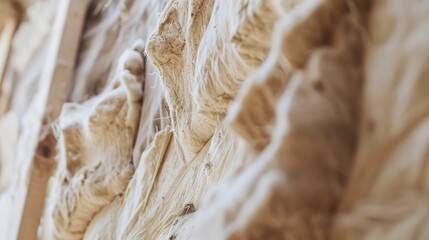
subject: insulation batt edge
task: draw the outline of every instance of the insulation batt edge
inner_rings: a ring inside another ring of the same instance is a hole
[[[147,48],[149,57],[160,70],[169,108],[172,112],[172,138],[162,140],[162,145],[169,144],[166,153],[155,151],[163,151],[163,148],[151,147],[147,156],[143,154],[138,168],[134,177],[142,176],[140,180],[132,179],[123,200],[117,199],[111,208],[103,209],[103,217],[97,217],[94,223],[98,228],[115,229],[105,235],[113,234],[118,238],[136,239],[143,238],[153,239],[170,237],[183,230],[179,227],[186,223],[192,216],[181,215],[184,206],[191,203],[197,208],[208,189],[240,166],[242,161],[230,161],[236,158],[233,150],[238,140],[222,127],[214,132],[213,136],[203,142],[198,143],[199,147],[187,140],[189,133],[192,141],[192,134],[185,131],[186,126],[182,120],[176,120],[173,116],[185,117],[193,112],[192,107],[202,101],[186,93],[187,89],[179,85],[175,87],[169,85],[181,83],[193,85],[205,78],[192,77],[194,71],[199,72],[198,63],[193,70],[192,64],[185,64],[185,61],[194,62],[219,61],[216,72],[221,73],[227,71],[228,64],[224,63],[222,54],[237,52],[224,58],[231,62],[239,62],[244,75],[245,71],[250,71],[255,62],[245,63],[238,50],[241,50],[236,43],[231,43],[227,40],[239,35],[229,29],[240,29],[242,35],[246,32],[247,25],[232,22],[228,19],[219,17],[221,13],[227,10],[231,12],[249,9],[251,18],[248,22],[254,22],[261,25],[261,36],[273,26],[275,18],[267,22],[261,22],[261,18],[257,17],[261,8],[274,14],[271,2],[255,1],[244,7],[228,1],[178,2],[172,1],[167,6],[158,26],[148,41]],[[234,96],[239,86],[229,85],[235,76],[221,75],[223,76],[210,76],[208,80],[220,86],[224,85]],[[219,109],[217,115],[209,114],[205,116],[217,126],[228,109]],[[181,39],[189,38],[197,43],[182,50]],[[233,100],[233,95],[221,101],[217,100],[218,104],[227,104]],[[210,37],[217,31],[223,32],[225,37]],[[224,50],[219,53],[215,51],[217,45],[230,50]],[[107,222],[101,219],[111,219],[115,215],[118,222]],[[174,74],[176,68],[183,69],[183,75]],[[178,61],[173,64],[161,64],[164,59],[168,61]],[[87,236],[96,236],[96,232],[88,230]],[[177,47],[173,55],[169,51],[172,46]],[[185,104],[179,105],[176,101],[190,104],[187,110]],[[267,53],[268,48],[261,48],[261,54]],[[178,9],[189,9],[193,12],[178,11]],[[205,20],[207,27],[200,26]],[[210,125],[203,125],[208,131]],[[195,121],[191,119],[191,129]],[[188,186],[193,181],[193,187]],[[191,7],[184,8],[191,3]],[[164,33],[168,28],[170,32]],[[197,37],[200,35],[201,43]],[[182,30],[187,28],[189,32]],[[182,238],[188,238],[182,234]]]
[[[378,239],[426,239],[429,234],[427,226],[429,219],[429,211],[426,195],[428,188],[428,97],[427,91],[429,84],[428,52],[429,48],[428,36],[429,26],[426,13],[429,9],[429,3],[418,1],[389,1],[381,0],[375,2],[369,20],[369,37],[365,55],[364,75],[368,83],[364,86],[362,122],[360,130],[359,145],[356,154],[356,164],[352,171],[350,181],[337,217],[333,232],[334,239],[363,239],[367,240]]]
[[[249,86],[236,103],[230,118],[234,128],[238,128],[251,145],[261,152],[253,164],[221,187],[202,206],[196,217],[194,239],[330,239],[330,228],[346,184],[348,174],[353,164],[359,118],[360,90],[363,84],[362,69],[362,55],[363,43],[359,16],[333,1],[325,1],[315,8],[308,8],[307,16],[297,21],[297,25],[304,23],[315,28],[309,29],[290,31],[289,26],[290,21],[287,17],[282,19],[276,37],[288,39],[290,33],[295,38],[301,37],[308,38],[308,32],[318,35],[318,31],[327,31],[317,25],[331,12],[320,9],[330,9],[323,4],[331,4],[341,11],[340,18],[331,27],[331,37],[319,45],[309,57],[306,66],[301,70],[281,63],[290,53],[288,47],[295,48],[296,46],[283,45],[284,41],[274,41],[283,48],[283,56],[279,56],[278,47],[274,45],[267,61],[253,77],[253,85]],[[272,124],[272,131],[256,132],[258,126]],[[272,110],[259,118],[253,118],[258,110]],[[260,135],[264,141],[264,145],[254,141]],[[278,93],[278,88],[287,85],[282,95]],[[303,8],[297,7],[296,11],[300,12]],[[315,42],[309,42],[311,48]],[[282,71],[287,74],[279,75]],[[255,105],[261,106],[255,109]]]
[[[59,120],[57,130],[59,155],[56,173],[51,182],[52,186],[44,218],[46,239],[82,239],[87,226],[98,211],[112,201],[117,195],[122,194],[134,171],[134,167],[131,158],[131,153],[135,137],[141,104],[141,81],[138,77],[143,69],[143,60],[142,55],[145,45],[139,40],[133,47],[122,54],[117,71],[117,75],[109,88],[100,95],[81,104],[69,103],[64,105]]]

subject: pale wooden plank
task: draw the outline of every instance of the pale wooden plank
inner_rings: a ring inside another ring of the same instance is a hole
[[[0,99],[2,99],[0,106],[0,117],[6,112],[9,101],[9,97],[2,97],[2,94],[7,90],[3,88],[3,80],[6,68],[11,46],[12,40],[19,21],[19,11],[15,6],[10,3],[6,2],[0,2]],[[6,94],[10,96],[10,93],[4,93]]]
[[[23,151],[30,154],[19,159],[22,162],[29,161],[28,168],[23,170],[24,178],[28,180],[28,184],[24,184],[18,191],[22,191],[17,204],[17,218],[15,219],[17,228],[16,235],[12,233],[11,239],[18,237],[18,239],[37,239],[37,231],[43,210],[48,180],[54,163],[55,149],[55,139],[50,129],[51,122],[58,117],[62,105],[67,99],[67,94],[71,85],[71,81],[83,26],[89,0],[61,0],[59,4],[50,40],[50,46],[47,58],[38,87],[38,97],[36,98],[37,104],[33,104],[30,112],[34,113],[33,123],[31,123],[35,129],[29,137],[34,138],[27,146],[20,146],[26,149],[18,149],[18,151]],[[45,129],[49,129],[47,135]]]

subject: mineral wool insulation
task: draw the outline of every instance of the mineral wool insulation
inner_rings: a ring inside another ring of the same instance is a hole
[[[57,169],[51,178],[39,239],[360,239],[425,239],[428,235],[429,208],[424,195],[427,190],[428,106],[427,101],[429,40],[427,36],[429,3],[415,0],[207,0],[133,1],[118,0],[114,1],[94,1],[88,17],[74,79],[73,102],[65,104],[54,127],[58,137]],[[0,120],[0,128],[17,137],[20,127],[12,124],[19,115],[13,109]],[[5,141],[0,135],[2,174],[6,158],[14,157],[14,152],[6,152],[19,140]],[[14,183],[0,175],[2,190]],[[0,204],[7,204],[6,192],[1,192]],[[37,57],[28,59],[29,66]]]

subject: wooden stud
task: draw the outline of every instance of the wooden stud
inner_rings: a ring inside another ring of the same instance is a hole
[[[19,12],[15,6],[8,2],[0,2],[0,99],[3,99],[0,103],[0,116],[2,116],[6,111],[9,104],[9,97],[2,97],[3,94],[9,91],[3,87],[3,80],[6,68],[11,46],[12,40],[19,21]],[[9,95],[11,93],[6,93]]]
[[[63,0],[58,2],[58,7],[51,34],[49,41],[49,48],[46,63],[43,70],[37,91],[37,95],[29,111],[32,115],[32,124],[33,130],[30,135],[24,137],[31,138],[25,146],[22,145],[18,146],[18,154],[25,151],[25,155],[21,154],[19,161],[32,163],[30,164],[22,164],[28,167],[22,171],[26,184],[19,184],[17,192],[19,196],[15,204],[17,209],[16,218],[12,219],[10,239],[37,239],[37,233],[44,207],[47,187],[48,183],[55,161],[55,149],[56,141],[50,128],[52,121],[58,117],[63,103],[67,100],[67,96],[71,86],[71,82],[87,9],[89,0]]]

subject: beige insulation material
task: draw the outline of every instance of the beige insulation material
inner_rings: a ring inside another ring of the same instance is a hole
[[[357,135],[356,131],[359,121],[360,90],[363,83],[362,72],[362,52],[363,48],[362,27],[359,11],[367,11],[360,6],[353,5],[344,6],[333,1],[325,1],[319,6],[298,6],[296,10],[300,14],[309,11],[301,21],[319,23],[330,11],[319,11],[327,4],[332,4],[331,10],[336,6],[341,13],[332,26],[330,34],[324,45],[320,44],[309,57],[306,66],[301,70],[295,70],[290,66],[283,66],[282,57],[278,55],[279,46],[274,45],[268,60],[254,76],[254,85],[247,88],[246,95],[240,98],[240,107],[235,106],[231,112],[233,124],[236,128],[242,123],[241,131],[255,149],[262,151],[255,163],[224,184],[204,202],[193,223],[194,231],[192,239],[329,239],[330,227],[344,189],[348,174],[352,166]],[[252,118],[256,111],[267,107],[271,109],[267,116],[275,114],[271,131],[249,132],[269,122],[269,118]],[[292,48],[297,46],[283,45],[284,41],[274,40],[273,44],[280,44],[283,50],[284,58],[289,59],[288,47]],[[289,39],[288,34],[293,33],[295,38],[300,35],[295,32],[278,30],[278,34],[274,38]],[[318,35],[318,24],[307,24],[315,29],[306,28],[301,31]],[[279,27],[288,27],[288,17],[280,21]],[[256,142],[250,138],[262,136],[263,142]],[[287,89],[280,94],[278,88],[284,88],[287,83]],[[304,34],[302,42],[312,37]],[[274,105],[276,96],[279,101]]]
[[[118,64],[117,73],[109,89],[96,97],[81,104],[69,103],[64,105],[58,122],[59,150],[57,172],[53,179],[45,217],[46,233],[43,239],[81,239],[87,226],[97,212],[111,201],[118,195],[122,194],[133,173],[133,165],[131,159],[131,154],[138,122],[141,103],[141,74],[143,70],[143,60],[142,55],[145,45],[140,41],[134,45],[133,49],[124,52]]]
[[[142,39],[146,41],[158,22],[158,16],[165,7],[167,0],[148,1],[126,0],[98,0],[92,2],[92,6],[89,12],[88,17],[81,44],[81,50],[76,69],[74,80],[74,89],[71,96],[72,101],[80,102],[100,93],[108,84],[109,79],[113,79],[117,71],[115,67],[116,63],[123,51],[131,45],[137,39]],[[133,153],[133,160],[137,166],[142,152],[151,141],[156,132],[168,125],[169,121],[166,109],[164,109],[164,98],[159,78],[160,78],[150,61],[146,61],[145,66],[143,88],[143,103],[141,109],[142,116],[140,120],[136,143]]]
[[[428,172],[429,120],[428,116],[429,58],[428,59],[429,43],[428,39],[429,25],[427,18],[429,3],[424,1],[396,1],[379,0],[374,4],[369,23],[369,40],[366,48],[367,54],[365,58],[365,76],[367,83],[364,88],[363,103],[363,120],[360,132],[359,145],[356,156],[356,161],[334,230],[334,239],[363,239],[367,240],[384,239],[428,239],[429,207],[426,195],[428,188]]]
[[[51,30],[57,4],[56,0],[34,0],[26,9],[22,16],[23,20],[16,32],[13,39],[9,63],[3,80],[2,87],[4,91],[0,97],[1,107],[1,111],[15,111],[21,117],[25,114],[35,94],[34,90],[37,86],[39,81],[44,64],[49,43],[48,38]],[[7,103],[7,107],[3,105]]]
[[[229,116],[231,127],[253,147],[253,149],[259,152],[266,147],[269,142],[275,115],[275,105],[281,94],[285,91],[288,82],[294,70],[301,69],[307,64],[309,57],[318,47],[327,45],[330,40],[333,28],[335,28],[337,21],[346,10],[346,4],[342,1],[328,1],[315,0],[311,1],[302,1],[292,12],[282,13],[282,18],[275,26],[273,41],[270,46],[271,50],[269,55],[263,66],[249,76],[249,81],[253,83],[244,85],[236,103],[232,105]],[[361,4],[365,4],[364,1],[354,3],[350,1],[351,6],[347,7],[354,11]]]
[[[226,129],[218,126],[241,83],[250,71],[263,61],[268,50],[269,39],[265,38],[270,32],[276,17],[265,19],[257,16],[267,10],[274,17],[274,8],[271,1],[251,1],[247,4],[241,4],[228,1],[170,1],[160,19],[160,23],[148,42],[148,55],[160,72],[171,116],[172,129],[162,131],[151,146],[143,154],[140,163],[123,199],[119,198],[113,202],[110,208],[103,210],[88,228],[86,238],[90,239],[100,234],[99,229],[111,229],[104,232],[101,238],[111,236],[128,239],[168,239],[172,237],[187,239],[190,230],[181,228],[192,216],[207,191],[214,186],[225,176],[235,171],[243,163],[234,160],[237,154],[234,150],[238,140]],[[261,40],[254,57],[247,56],[246,52],[250,46],[246,46],[247,41],[257,41],[259,36]],[[246,24],[254,24],[261,31],[252,38],[241,39],[248,33]],[[199,103],[214,104],[221,107],[214,112],[205,114],[203,109],[198,108]],[[199,132],[207,131],[207,137],[202,138],[189,134],[189,129]],[[242,45],[228,40],[235,37]],[[227,11],[240,14],[222,15]],[[204,113],[203,120],[198,117],[200,112]],[[218,45],[223,50],[218,53]],[[213,88],[203,88],[210,84]],[[113,218],[118,221],[105,221]],[[186,41],[193,43],[185,46]],[[229,19],[235,15],[238,19]],[[222,36],[214,35],[219,32]],[[209,66],[212,70],[207,72]],[[235,68],[230,64],[236,64]]]
[[[149,35],[155,26],[158,14],[162,11],[166,1],[147,1],[113,0],[97,0],[92,3],[88,16],[82,40],[81,50],[76,71],[75,84],[72,95],[72,101],[79,101],[85,100],[101,92],[109,84],[105,83],[113,78],[117,71],[115,67],[118,60],[123,51],[131,45],[137,39],[147,39]]]
[[[219,123],[225,116],[228,108],[241,84],[250,72],[262,63],[269,49],[269,38],[274,22],[277,18],[274,1],[252,0],[254,1],[212,1],[170,1],[160,20],[159,25],[150,38],[148,44],[148,55],[161,74],[167,102],[170,109],[171,121],[177,137],[183,144],[186,158],[192,158],[212,136]]]
[[[429,24],[426,20],[429,4],[422,1],[368,0],[94,0],[89,11],[73,81],[73,89],[68,93],[72,102],[64,104],[59,118],[54,125],[58,150],[56,170],[50,181],[39,239],[214,239],[427,239],[429,209],[424,197],[426,189],[427,101],[426,80]],[[10,181],[23,182],[23,172],[7,170],[25,163],[12,163],[8,159],[23,159],[27,153],[12,150],[33,143],[31,128],[38,125],[28,117],[41,94],[30,91],[37,84],[46,46],[43,41],[49,34],[55,1],[49,0],[22,1],[26,7],[27,20],[18,30],[12,50],[12,64],[6,72],[6,81],[17,80],[9,111],[0,120],[0,207],[5,209],[0,224],[0,239],[8,239],[9,220],[17,218],[10,207],[22,193],[10,188]],[[26,52],[20,46],[33,34],[35,38]],[[47,15],[37,18],[37,14],[45,11]]]
[[[108,238],[114,237],[122,239],[167,239],[179,235],[185,240],[191,231],[179,227],[187,222],[209,189],[215,186],[223,177],[236,171],[242,164],[234,150],[239,140],[224,127],[218,127],[241,84],[250,72],[262,63],[269,49],[271,30],[277,17],[275,2],[254,0],[249,2],[213,1],[170,1],[160,19],[159,24],[148,41],[147,48],[148,55],[160,72],[168,106],[171,115],[172,129],[168,128],[159,133],[152,144],[145,150],[125,193],[120,195],[94,218],[86,231],[85,238],[90,239],[97,237]],[[105,202],[84,215],[76,214],[74,221],[79,226],[67,225],[61,231],[47,229],[47,232],[56,232],[58,238],[80,237],[90,218]],[[66,216],[71,206],[64,201],[54,200],[56,208]],[[73,178],[68,182],[68,191],[79,194],[81,187],[71,183]],[[56,217],[52,226],[64,226],[62,218]],[[66,148],[78,139],[65,144],[62,148]],[[85,207],[88,202],[77,202]],[[78,169],[83,172],[89,165]],[[91,178],[94,173],[89,172],[87,177]],[[112,148],[123,148],[120,144]],[[52,190],[53,196],[59,190]],[[108,202],[111,197],[102,198]],[[251,29],[254,35],[249,38]],[[265,19],[265,15],[273,17]],[[192,44],[182,44],[188,41]]]
[[[15,51],[11,59],[11,63],[18,72],[22,73],[28,65],[38,50],[42,46],[50,32],[53,19],[54,19],[57,1],[53,0],[46,0],[42,1],[35,1],[27,8],[25,13],[26,21],[22,24],[17,32],[13,43]],[[24,48],[20,46],[27,46]]]
[[[86,233],[85,239],[93,239],[97,237],[104,239],[167,239],[174,237],[181,239],[188,239],[190,229],[184,229],[182,226],[193,217],[193,213],[198,210],[199,205],[208,189],[216,185],[222,177],[241,166],[239,162],[228,161],[230,156],[238,158],[235,150],[236,146],[236,139],[223,129],[219,129],[211,140],[193,160],[185,161],[180,154],[180,143],[174,138],[172,130],[168,128],[159,133],[153,142],[143,154],[138,167],[124,195],[116,199],[109,207],[105,209],[93,220]]]

